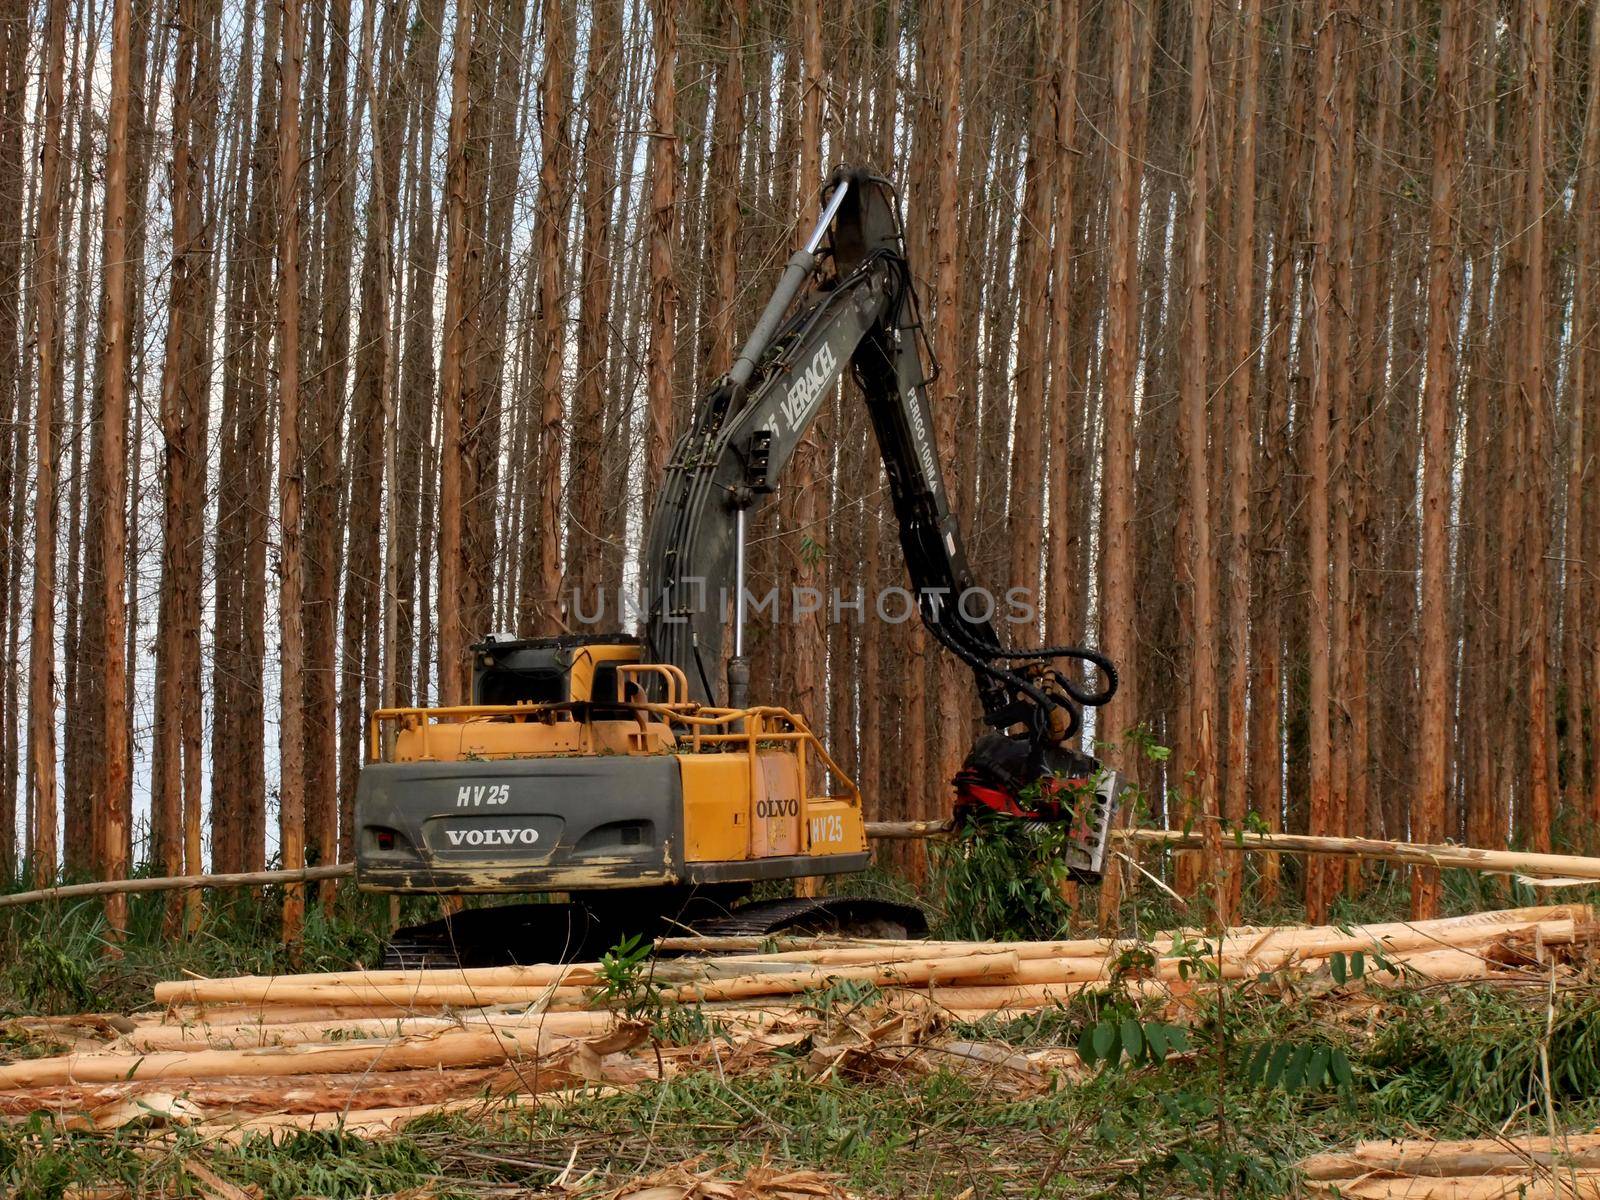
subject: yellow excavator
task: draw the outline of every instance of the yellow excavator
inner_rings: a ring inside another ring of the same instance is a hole
[[[938,463],[926,390],[925,349],[894,188],[870,169],[838,168],[828,180],[819,224],[790,261],[735,364],[702,400],[666,467],[643,546],[641,632],[530,638],[490,636],[474,646],[472,705],[375,711],[356,801],[356,863],[362,889],[404,893],[539,893],[541,902],[467,910],[395,933],[385,958],[388,966],[481,965],[594,957],[628,934],[690,929],[712,934],[838,931],[879,936],[919,936],[927,926],[920,908],[867,898],[828,896],[751,900],[760,883],[859,872],[870,863],[861,793],[796,710],[749,698],[745,537],[747,512],[776,486],[828,391],[848,365],[864,399],[887,474],[903,550],[921,617],[932,636],[973,671],[986,725],[954,782],[955,807],[991,810],[1019,820],[1070,821],[1070,870],[1084,880],[1099,876],[1121,781],[1072,746],[1085,707],[1106,703],[1117,688],[1114,666],[1100,653],[1081,647],[1008,648],[970,571]],[[1096,669],[1094,686],[1062,667],[1068,659]]]

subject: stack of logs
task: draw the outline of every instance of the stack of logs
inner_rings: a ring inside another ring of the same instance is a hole
[[[1562,905],[1368,926],[1237,928],[1216,939],[1185,931],[1141,940],[996,943],[900,942],[835,939],[666,939],[624,996],[604,992],[602,967],[594,963],[426,971],[363,971],[290,976],[182,980],[156,985],[157,1013],[16,1021],[11,1031],[71,1044],[74,1052],[0,1065],[0,1119],[47,1110],[68,1126],[103,1128],[144,1121],[240,1130],[322,1127],[334,1122],[369,1134],[391,1129],[422,1112],[481,1104],[540,1104],[556,1102],[576,1088],[622,1086],[697,1061],[693,1047],[673,1047],[664,1061],[646,1023],[617,1011],[626,1005],[653,1014],[688,1009],[725,1034],[719,1056],[752,1059],[818,1035],[825,1021],[816,994],[830,988],[878,1023],[862,1037],[880,1038],[888,1020],[900,1037],[929,1037],[941,1022],[1011,1017],[1057,1005],[1085,990],[1113,986],[1153,995],[1271,972],[1303,976],[1328,973],[1335,956],[1363,955],[1367,977],[1401,983],[1547,976],[1558,958],[1589,938],[1592,914],[1585,905]]]
[[[1298,1164],[1308,1195],[1361,1200],[1593,1200],[1600,1195],[1600,1134],[1588,1133],[1561,1137],[1508,1135],[1456,1141],[1424,1139],[1368,1142],[1349,1150],[1316,1155]]]

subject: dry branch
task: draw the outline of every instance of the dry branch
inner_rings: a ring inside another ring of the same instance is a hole
[[[1335,855],[1436,867],[1600,880],[1600,857],[1481,849],[1447,844],[1418,844],[1366,838],[1328,837],[1280,833],[1230,832],[1221,839],[1222,848],[1245,852]],[[1205,843],[1201,834],[1172,831],[1137,829],[1114,832],[1116,837],[1140,843],[1164,845],[1172,849],[1198,848]]]
[[[263,871],[95,881],[0,895],[0,907],[72,898],[206,888],[219,889],[309,882],[342,878],[354,873],[354,864],[332,864],[292,870]]]

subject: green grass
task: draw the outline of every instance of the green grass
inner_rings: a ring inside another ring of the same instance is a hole
[[[421,1188],[440,1198],[540,1194],[559,1177],[586,1182],[573,1194],[598,1197],[664,1165],[691,1159],[736,1177],[760,1161],[837,1173],[862,1197],[993,1195],[1091,1197],[1285,1194],[1294,1188],[1292,1164],[1307,1153],[1383,1136],[1479,1136],[1496,1129],[1600,1126],[1600,990],[1580,981],[1550,996],[1544,989],[1465,986],[1389,991],[1369,978],[1380,1005],[1356,1020],[1325,981],[1267,980],[1198,989],[1182,1013],[1127,994],[1094,995],[1005,1024],[982,1022],[954,1030],[958,1037],[1029,1047],[1078,1046],[1097,1026],[1185,1022],[1192,1052],[1105,1067],[1056,1092],[1018,1099],[975,1074],[882,1071],[868,1078],[811,1078],[801,1044],[758,1073],[725,1077],[709,1068],[559,1109],[431,1118],[384,1142],[320,1134],[227,1147],[178,1132],[155,1142],[136,1135],[59,1134],[40,1124],[0,1126],[0,1196],[54,1200],[75,1184],[125,1183],[133,1196],[186,1195],[182,1164],[193,1160],[267,1198],[384,1196]],[[133,897],[130,933],[110,955],[99,905],[90,902],[0,910],[0,1013],[131,1011],[148,1004],[152,982],[188,971],[211,975],[287,969],[279,934],[279,897],[209,896],[200,932],[184,941],[163,933],[164,896]],[[1078,912],[1059,907],[1057,890],[1013,881],[1041,851],[1036,843],[984,841],[937,859],[921,892],[891,874],[842,886],[923,901],[944,935],[1063,936],[1093,929],[1092,892]],[[309,970],[373,963],[388,920],[387,900],[343,888],[330,908],[311,906],[300,961]],[[1252,1062],[1342,1053],[1352,1066],[1349,1085],[1296,1086],[1251,1077]],[[1359,902],[1339,901],[1337,921],[1392,920],[1406,912],[1406,871],[1375,870]],[[1455,871],[1445,876],[1449,912],[1540,901],[1533,891]],[[1124,930],[1150,931],[1204,920],[1141,888],[1122,914]],[[656,1037],[665,1044],[703,1041],[719,1032],[703,1013],[666,1009],[656,1016]],[[871,1000],[842,986],[812,997],[822,1012]],[[1247,907],[1242,920],[1266,924],[1300,917],[1289,907]],[[37,1054],[50,1048],[5,1039],[0,1058]],[[437,916],[435,901],[407,901],[402,920]]]
[[[431,1181],[439,1171],[434,1159],[424,1147],[408,1136],[379,1142],[331,1134],[301,1134],[276,1144],[258,1138],[232,1148],[184,1134],[162,1141],[149,1141],[136,1136],[62,1136],[37,1123],[32,1128],[0,1130],[0,1194],[20,1200],[56,1200],[74,1185],[124,1184],[134,1196],[201,1195],[182,1167],[197,1159],[230,1183],[257,1190],[264,1200],[295,1200],[302,1197],[348,1200],[394,1193]],[[471,1190],[439,1189],[439,1200],[471,1195]]]
[[[281,937],[281,891],[206,893],[200,927],[191,937],[169,937],[164,925],[170,893],[130,895],[127,936],[112,946],[99,900],[89,899],[0,908],[0,1015],[73,1013],[83,1011],[130,1012],[149,1005],[152,984],[189,972],[207,976],[349,969],[378,962],[389,921],[387,897],[364,894],[349,886],[339,889],[334,903],[309,905],[298,957],[288,954]],[[427,921],[439,916],[438,900],[431,897],[407,898],[402,907],[402,921]]]
[[[304,1134],[278,1146],[259,1139],[233,1149],[180,1135],[152,1145],[134,1136],[54,1135],[42,1127],[0,1129],[0,1195],[53,1200],[71,1183],[125,1181],[150,1196],[175,1187],[179,1163],[196,1157],[228,1181],[261,1188],[263,1196],[379,1196],[425,1185],[441,1196],[490,1196],[547,1190],[561,1173],[588,1180],[578,1196],[597,1196],[664,1165],[696,1158],[735,1177],[759,1162],[835,1172],[862,1197],[1015,1195],[1050,1197],[1215,1195],[1262,1198],[1292,1190],[1294,1161],[1317,1150],[1388,1136],[1480,1136],[1501,1127],[1544,1132],[1548,1100],[1558,1127],[1592,1129],[1600,1119],[1600,996],[1586,986],[1558,992],[1547,1040],[1547,995],[1539,989],[1454,987],[1422,992],[1380,989],[1379,1021],[1351,1021],[1337,996],[1268,980],[1196,992],[1189,1033],[1194,1052],[1131,1068],[1123,1061],[1055,1092],[1017,1099],[978,1073],[881,1071],[864,1078],[812,1078],[803,1044],[754,1074],[724,1076],[709,1068],[554,1110],[520,1110],[427,1119],[387,1142]],[[955,1031],[964,1038],[1001,1040],[1023,1048],[1077,1044],[1087,1024],[1109,1018],[1152,1019],[1155,1002],[1111,995],[1006,1023],[980,1022]],[[1350,1086],[1298,1087],[1251,1081],[1247,1065],[1264,1045],[1341,1047],[1355,1065]],[[1545,1044],[1557,1069],[1546,1093],[1538,1053]]]

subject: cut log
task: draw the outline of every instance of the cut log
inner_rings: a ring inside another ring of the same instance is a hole
[[[557,1052],[569,1039],[557,1039],[538,1030],[463,1029],[429,1036],[254,1049],[177,1051],[134,1056],[119,1054],[71,1055],[30,1060],[0,1066],[0,1090],[143,1079],[199,1079],[241,1075],[270,1076],[488,1066],[511,1061],[531,1060]],[[644,1035],[640,1025],[620,1025],[615,1031],[586,1043],[594,1054],[608,1053]]]
[[[527,1005],[475,1005],[401,1004],[257,1004],[239,1003],[196,1006],[176,1006],[157,1016],[136,1022],[138,1028],[180,1025],[213,1024],[217,1025],[284,1024],[308,1021],[326,1023],[378,1020],[392,1025],[395,1021],[415,1017],[438,1017],[443,1011],[458,1015],[485,1013],[522,1013]]]
[[[64,1118],[156,1092],[175,1093],[206,1112],[283,1113],[318,1112],[428,1104],[458,1098],[568,1087],[584,1080],[569,1072],[547,1070],[542,1061],[537,1070],[530,1066],[519,1074],[500,1067],[422,1071],[304,1075],[270,1079],[234,1077],[180,1081],[151,1080],[85,1085],[68,1085],[0,1092],[0,1115],[15,1118],[43,1111]]]
[[[1600,1168],[1600,1132],[1551,1139],[1547,1136],[1492,1138],[1440,1141],[1429,1139],[1365,1142],[1348,1151],[1324,1153],[1302,1160],[1297,1166],[1308,1181],[1351,1179],[1378,1171],[1394,1174],[1450,1176],[1529,1171],[1531,1167],[1570,1166]]]
[[[354,864],[330,864],[298,869],[167,877],[144,877],[132,879],[96,881],[0,895],[0,907],[5,907],[46,901],[108,895],[145,893],[174,890],[223,889],[309,882],[343,878],[354,873]]]
[[[535,1030],[553,1038],[593,1036],[604,1032],[620,1019],[609,1010],[577,1012],[486,1015],[471,1013],[450,1017],[409,1017],[399,1020],[378,1020],[220,1025],[198,1024],[144,1026],[119,1038],[105,1049],[118,1052],[153,1052],[202,1048],[237,1049],[298,1045],[338,1040],[425,1036],[466,1028],[486,1028],[507,1032]],[[717,1022],[736,1029],[757,1029],[774,1021],[774,1013],[741,1009],[724,1009],[716,1011]]]
[[[1546,1173],[1505,1174],[1501,1175],[1373,1177],[1309,1184],[1307,1190],[1312,1195],[1341,1198],[1345,1200],[1600,1200],[1600,1170],[1575,1168]]]
[[[366,984],[353,981],[293,982],[267,977],[214,980],[186,980],[158,986],[157,999],[167,1003],[281,1003],[315,1005],[378,1006],[389,1004],[410,1010],[451,1005],[479,1007],[497,1004],[535,1004],[551,1009],[585,1006],[590,992],[580,987],[489,985],[433,982],[425,971],[404,982]],[[934,979],[982,978],[1015,969],[1016,952],[989,947],[981,951],[897,963],[839,967],[790,965],[787,970],[737,975],[725,979],[668,986],[668,996],[683,1000],[720,999],[799,992],[840,980],[868,982],[889,986],[898,983],[924,983]],[[446,971],[447,978],[460,973]]]
[[[192,995],[177,998],[187,980],[168,989],[169,1002],[189,1005],[238,1004],[324,1006],[328,1008],[377,1010],[374,1015],[383,1015],[384,1011],[437,1009],[444,1006],[474,1008],[502,1005],[542,1005],[552,1007],[581,1001],[589,993],[586,987],[516,986],[485,986],[444,983],[344,984],[281,984],[276,979],[193,981],[196,990],[207,997],[199,1000]]]
[[[796,993],[839,982],[855,982],[887,987],[924,986],[942,981],[972,980],[1008,976],[1018,971],[1020,960],[1013,951],[992,951],[862,967],[821,967],[787,973],[754,975],[687,985],[669,991],[669,997],[680,1002],[699,1002]]]
[[[945,1011],[987,1012],[998,1009],[1035,1009],[1065,1002],[1085,991],[1104,986],[1102,982],[1045,984],[968,986],[935,989],[931,994],[932,1000]],[[1136,995],[1164,995],[1169,987],[1162,981],[1135,981],[1125,984],[1129,993]]]
[[[593,964],[513,966],[492,968],[332,972],[275,976],[244,976],[215,979],[188,979],[155,984],[154,999],[162,1005],[224,1003],[263,999],[276,1002],[301,990],[347,988],[399,994],[412,987],[436,987],[535,990],[564,985],[592,985],[598,980],[598,966]]]
[[[657,939],[657,949],[681,953],[744,954],[757,961],[846,962],[904,960],[1003,948],[1025,959],[1042,958],[1102,957],[1133,949],[1149,949],[1159,953],[1169,953],[1176,942],[1202,943],[1210,935],[1197,930],[1159,935],[1143,942],[1129,939],[1084,939],[1048,942],[1026,942],[902,941],[878,939],[722,937],[712,938],[678,937]],[[1547,920],[1567,919],[1580,922],[1594,919],[1588,905],[1559,904],[1477,913],[1459,917],[1413,922],[1391,922],[1338,928],[1333,926],[1238,927],[1227,930],[1223,938],[1224,954],[1246,949],[1290,948],[1307,952],[1369,949],[1377,944],[1396,949],[1434,944],[1462,944],[1455,935],[1493,937],[1504,926],[1524,926]]]

